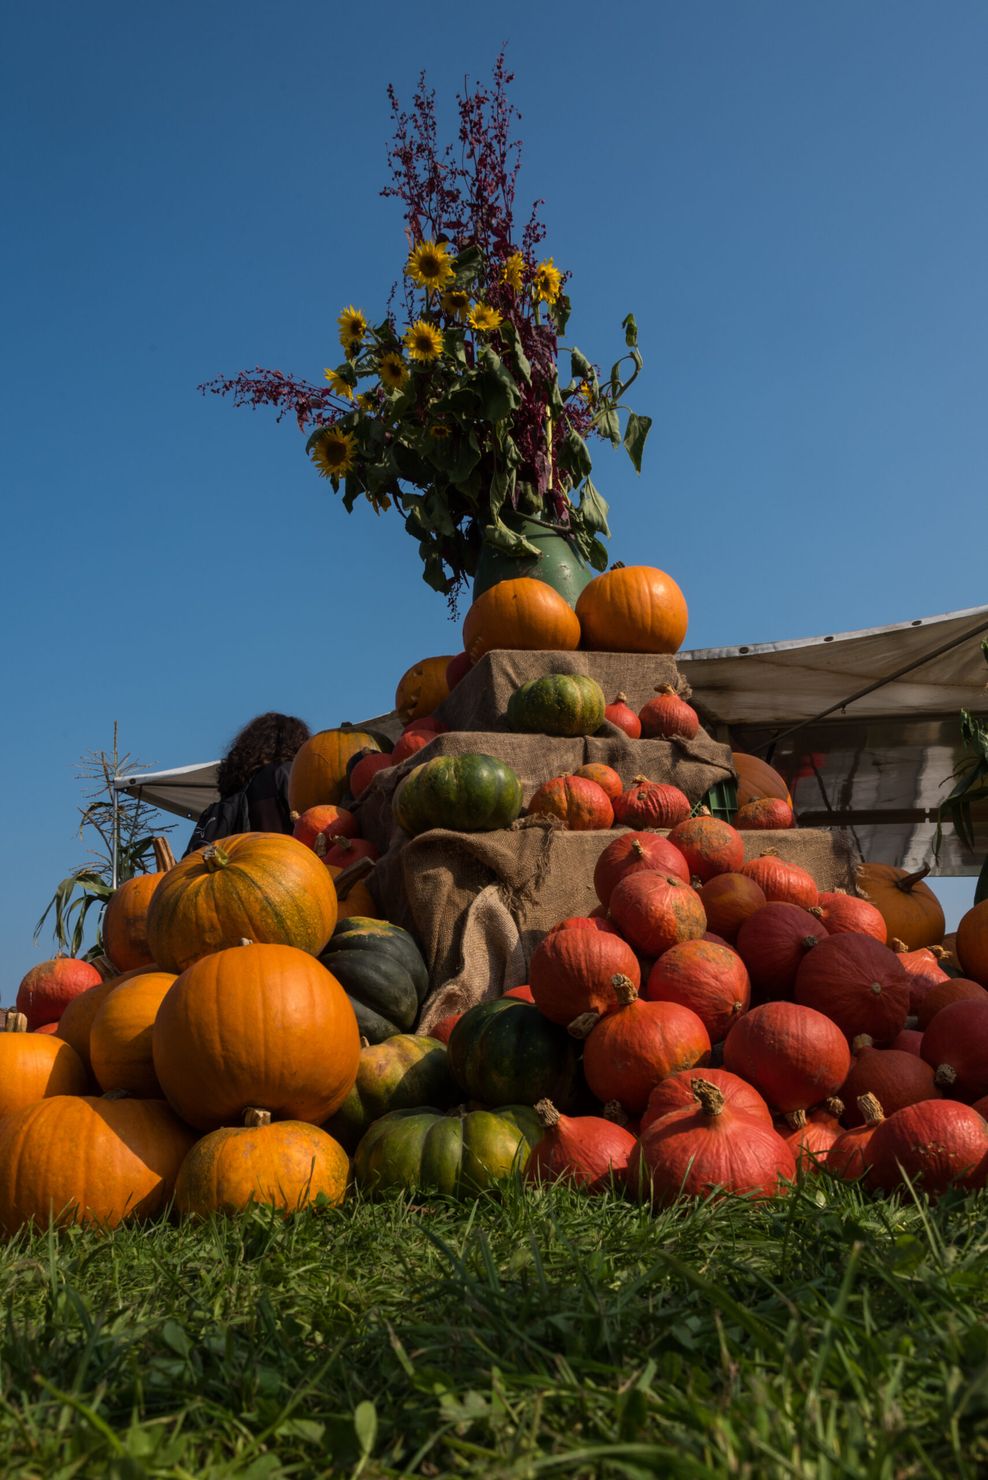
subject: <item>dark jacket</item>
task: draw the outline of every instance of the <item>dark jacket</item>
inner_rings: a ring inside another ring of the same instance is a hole
[[[270,762],[256,770],[244,788],[210,805],[200,815],[185,852],[185,856],[210,842],[244,832],[254,831],[292,833],[293,829],[288,800],[288,780],[291,764]]]

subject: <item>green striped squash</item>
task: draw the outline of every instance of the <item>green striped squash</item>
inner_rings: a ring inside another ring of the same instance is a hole
[[[507,721],[512,730],[524,733],[538,733],[562,737],[575,737],[593,734],[603,725],[606,700],[600,685],[589,676],[576,674],[550,674],[527,682],[514,692],[508,702]]]
[[[466,832],[488,831],[507,827],[519,816],[522,804],[521,780],[509,765],[487,754],[467,754],[458,756],[438,756],[414,768],[396,789],[393,800],[394,815],[399,825],[413,837],[434,827]]]
[[[402,928],[386,921],[352,915],[340,921],[319,959],[341,984],[349,997],[356,1016],[361,1036],[376,1044],[409,1031],[415,1026],[421,1005],[429,989],[428,968],[412,936]]]
[[[508,1104],[533,1104],[546,1097],[565,1112],[574,1104],[579,1082],[579,1049],[575,1040],[561,1027],[548,1019],[534,1006],[518,999],[505,997],[471,1007],[454,1026],[447,1049],[453,1075],[468,1099],[493,1107]]]
[[[445,1045],[435,1038],[402,1034],[362,1048],[356,1081],[347,1098],[325,1128],[348,1152],[352,1152],[370,1125],[391,1111],[429,1106],[444,1108],[457,1101],[459,1092],[451,1074]]]
[[[533,1108],[525,1106],[510,1106],[496,1110],[453,1111],[445,1114],[431,1108],[394,1111],[374,1123],[363,1137],[355,1153],[353,1165],[357,1184],[370,1193],[396,1189],[447,1194],[455,1197],[468,1196],[497,1185],[523,1170],[533,1149],[545,1131]]]

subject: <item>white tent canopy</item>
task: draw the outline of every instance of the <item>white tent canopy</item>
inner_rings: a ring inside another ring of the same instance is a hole
[[[740,749],[762,755],[787,777],[802,824],[852,826],[865,857],[912,867],[930,861],[938,805],[951,789],[947,779],[963,757],[959,728],[959,710],[988,713],[985,684],[988,673],[980,645],[988,630],[988,605],[885,627],[793,641],[682,652],[676,657],[709,731]],[[216,798],[217,760],[175,769],[114,778],[114,787],[191,820]],[[966,850],[948,826],[936,873],[976,874],[988,849],[988,805],[974,812],[976,849]],[[394,732],[394,716],[380,716],[352,727]]]

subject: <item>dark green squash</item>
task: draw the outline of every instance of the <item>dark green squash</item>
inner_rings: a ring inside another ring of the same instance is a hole
[[[394,815],[399,825],[412,836],[433,828],[444,828],[467,832],[489,831],[509,826],[520,814],[522,803],[521,783],[515,771],[504,762],[486,754],[467,754],[458,756],[437,756],[411,770],[395,791],[393,802]]]
[[[527,682],[514,691],[508,703],[507,718],[510,729],[525,733],[538,733],[562,737],[578,737],[595,733],[604,724],[606,699],[600,685],[589,676],[576,674],[550,674]]]
[[[355,1083],[343,1104],[324,1128],[351,1154],[370,1125],[392,1110],[433,1106],[443,1109],[454,1104],[461,1097],[451,1074],[445,1043],[431,1037],[401,1034],[362,1049]]]
[[[443,1114],[434,1109],[396,1110],[372,1124],[358,1145],[353,1162],[355,1181],[367,1192],[381,1192],[391,1189],[468,1196],[494,1186],[523,1171],[533,1148],[545,1131],[534,1110],[526,1106],[508,1106],[495,1111],[462,1109]]]
[[[381,920],[351,915],[339,922],[319,959],[342,985],[351,1001],[362,1037],[373,1043],[380,1043],[396,1035],[408,1032],[414,1027],[429,987],[429,976],[426,964],[412,936],[400,927]]]
[[[519,999],[503,997],[471,1007],[454,1026],[448,1045],[449,1063],[454,1077],[468,1099],[493,1107],[508,1104],[533,1104],[542,1099],[551,1099],[557,1108],[567,1111],[573,1106],[579,1087],[579,1045],[563,1028],[549,1020],[534,1006]]]

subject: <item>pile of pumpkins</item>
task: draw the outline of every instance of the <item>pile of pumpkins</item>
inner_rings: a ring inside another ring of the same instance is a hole
[[[719,819],[696,815],[669,831],[627,830],[603,845],[593,878],[601,905],[589,916],[560,921],[533,951],[529,984],[435,1026],[432,1037],[410,1033],[428,988],[428,972],[411,936],[382,920],[338,916],[333,878],[314,848],[284,835],[248,834],[211,844],[151,879],[144,921],[147,961],[106,980],[84,961],[56,960],[29,971],[0,1033],[0,1225],[8,1232],[56,1216],[113,1224],[173,1207],[190,1216],[266,1201],[286,1210],[318,1199],[339,1203],[352,1179],[371,1195],[392,1188],[466,1196],[510,1176],[569,1179],[591,1191],[619,1184],[658,1203],[713,1187],[770,1197],[787,1189],[800,1168],[826,1168],[889,1190],[906,1177],[935,1194],[951,1183],[982,1185],[988,1162],[988,901],[966,914],[953,944],[963,977],[949,974],[939,905],[922,882],[890,867],[863,866],[860,897],[820,891],[808,873],[769,854],[745,863],[741,834]]]

